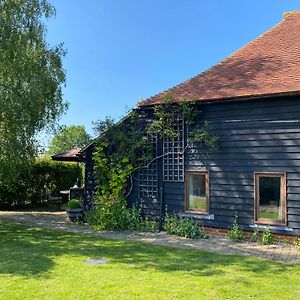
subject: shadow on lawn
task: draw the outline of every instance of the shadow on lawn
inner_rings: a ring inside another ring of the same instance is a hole
[[[116,240],[107,240],[93,235],[66,233],[31,227],[18,226],[6,223],[0,223],[0,273],[4,274],[19,275],[28,277],[33,276],[47,276],[47,272],[55,265],[55,258],[64,255],[79,255],[88,258],[103,257],[109,260],[109,263],[118,263],[130,265],[136,268],[143,270],[151,268],[161,271],[169,272],[184,271],[192,275],[200,276],[223,275],[226,273],[226,266],[233,267],[241,271],[258,272],[261,277],[267,276],[271,273],[277,273],[294,268],[290,266],[273,262],[248,258],[239,256],[229,256],[214,254],[202,251],[172,248],[141,243]]]

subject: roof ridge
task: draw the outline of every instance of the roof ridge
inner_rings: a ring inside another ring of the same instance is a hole
[[[283,15],[284,19],[286,19],[293,16],[300,14],[300,10],[295,10],[297,11],[284,12]]]

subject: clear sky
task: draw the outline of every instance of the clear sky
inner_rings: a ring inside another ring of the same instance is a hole
[[[119,119],[129,107],[134,107],[137,102],[173,86],[203,71],[216,63],[282,20],[283,12],[300,9],[300,2],[292,0],[156,0],[48,0],[56,7],[57,13],[56,18],[47,22],[49,44],[64,43],[69,52],[64,60],[64,66],[67,72],[67,85],[64,89],[64,97],[70,104],[70,108],[61,120],[61,124],[85,125],[88,132],[92,133],[92,121],[104,118],[109,115]]]

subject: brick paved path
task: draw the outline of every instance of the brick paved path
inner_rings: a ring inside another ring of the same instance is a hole
[[[157,233],[122,232],[108,231],[96,232],[86,225],[80,225],[72,224],[68,221],[65,212],[10,212],[0,211],[0,221],[8,221],[20,224],[26,224],[70,232],[94,234],[113,239],[132,240],[146,242],[161,245],[185,248],[200,249],[222,254],[241,255],[256,257],[278,261],[286,263],[300,264],[300,250],[290,245],[266,245],[264,246],[256,243],[246,242],[236,243],[231,241],[226,238],[210,237],[209,239],[201,240],[195,240],[183,238],[166,234],[165,232]]]

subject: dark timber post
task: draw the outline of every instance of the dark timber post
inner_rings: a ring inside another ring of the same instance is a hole
[[[163,227],[162,224],[163,226],[163,187],[162,184],[159,188],[159,202],[160,200],[159,207],[159,231],[162,231]]]

